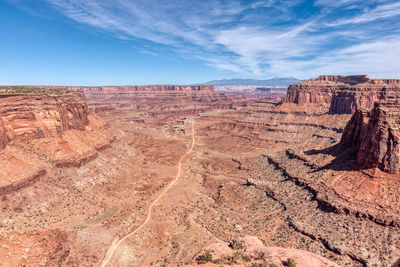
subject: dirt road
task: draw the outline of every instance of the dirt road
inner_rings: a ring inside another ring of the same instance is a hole
[[[108,249],[105,257],[101,264],[101,267],[106,267],[109,262],[112,258],[115,251],[126,239],[135,234],[143,228],[151,219],[152,209],[158,202],[174,184],[178,181],[180,177],[182,172],[181,170],[182,162],[185,158],[187,156],[192,152],[195,145],[195,130],[194,126],[196,121],[192,118],[192,143],[190,148],[180,159],[178,163],[178,171],[176,176],[174,179],[163,191],[151,204],[148,209],[148,214],[144,222],[134,230],[123,237],[119,240],[115,239]]]

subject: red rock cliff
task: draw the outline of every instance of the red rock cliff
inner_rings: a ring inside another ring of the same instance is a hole
[[[383,171],[390,173],[400,173],[400,132],[399,128],[400,124],[400,99],[388,99],[377,102],[371,111],[361,110],[357,110],[346,126],[342,136],[341,143],[342,147],[349,148],[354,155],[358,165],[363,168],[378,168]]]
[[[126,93],[135,92],[214,92],[214,86],[210,85],[146,85],[144,86],[88,86],[90,87],[72,86],[65,87],[49,86],[44,88],[62,89],[73,90],[78,90],[88,92],[120,93],[128,92]]]
[[[6,144],[14,140],[25,138],[37,138],[61,136],[66,130],[73,129],[83,129],[88,123],[88,110],[85,98],[82,92],[77,91],[59,95],[33,94],[20,94],[0,95],[0,147],[4,148]]]
[[[296,103],[300,104],[309,103],[329,103],[329,113],[344,114],[352,114],[358,109],[372,109],[375,102],[386,97],[400,96],[400,79],[371,79],[366,75],[356,75],[354,76],[321,76],[316,79],[308,80],[298,84],[292,85],[288,88],[287,95],[282,98],[282,103]]]

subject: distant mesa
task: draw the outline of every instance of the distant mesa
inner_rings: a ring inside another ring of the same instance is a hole
[[[91,92],[106,93],[114,93],[149,92],[214,92],[214,85],[152,85],[132,86],[126,85],[128,86],[37,86],[36,89],[49,90],[57,91],[64,90]]]
[[[301,82],[302,81],[298,79],[293,77],[284,77],[282,78],[274,78],[265,80],[249,79],[230,79],[214,80],[204,83],[205,85],[224,86],[269,86],[284,87],[288,87],[289,85]]]
[[[259,91],[267,92],[271,92],[273,90],[269,87],[257,87],[256,90]]]
[[[327,105],[331,114],[351,114],[360,109],[372,109],[376,101],[390,97],[400,96],[400,79],[372,79],[365,75],[341,76],[329,76],[325,75],[317,78],[305,81],[289,86],[288,91],[286,96],[282,97],[282,103],[295,103],[299,104],[314,103],[321,103]]]
[[[95,91],[100,92],[119,92],[117,93],[126,92],[214,92],[214,86],[210,85],[146,85],[144,86],[113,86],[91,87],[80,87],[81,90],[91,92]]]

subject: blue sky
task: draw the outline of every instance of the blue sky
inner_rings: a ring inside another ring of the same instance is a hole
[[[114,85],[133,84],[187,84],[225,78],[265,78],[292,76],[302,79],[307,79],[323,74],[366,74],[378,78],[388,77],[400,79],[400,1],[341,0],[289,1],[261,0],[248,1],[230,0],[4,0],[0,0],[0,57],[1,61],[0,84]]]

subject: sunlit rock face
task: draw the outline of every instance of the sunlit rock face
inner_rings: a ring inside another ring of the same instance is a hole
[[[358,109],[372,109],[375,102],[389,96],[400,96],[400,79],[371,79],[366,75],[356,75],[354,76],[321,76],[315,79],[308,80],[298,84],[291,85],[288,89],[287,95],[282,98],[282,103],[296,103],[300,104],[309,103],[324,103],[328,104],[330,113],[337,114],[352,114]]]
[[[376,102],[374,108],[370,112],[363,110],[356,111],[352,118],[348,123],[345,129],[341,140],[341,144],[351,149],[355,155],[357,163],[362,167],[367,168],[374,168],[378,167],[382,171],[390,173],[399,173],[400,167],[400,161],[399,157],[400,151],[399,143],[400,133],[399,129],[400,123],[400,99],[388,99],[382,101]]]
[[[71,129],[82,130],[89,123],[88,116],[88,109],[85,98],[82,92],[76,91],[74,92],[69,92],[63,95],[29,94],[13,94],[0,96],[0,147],[4,148],[6,144],[14,140],[28,138],[34,138],[59,137],[66,131]]]

